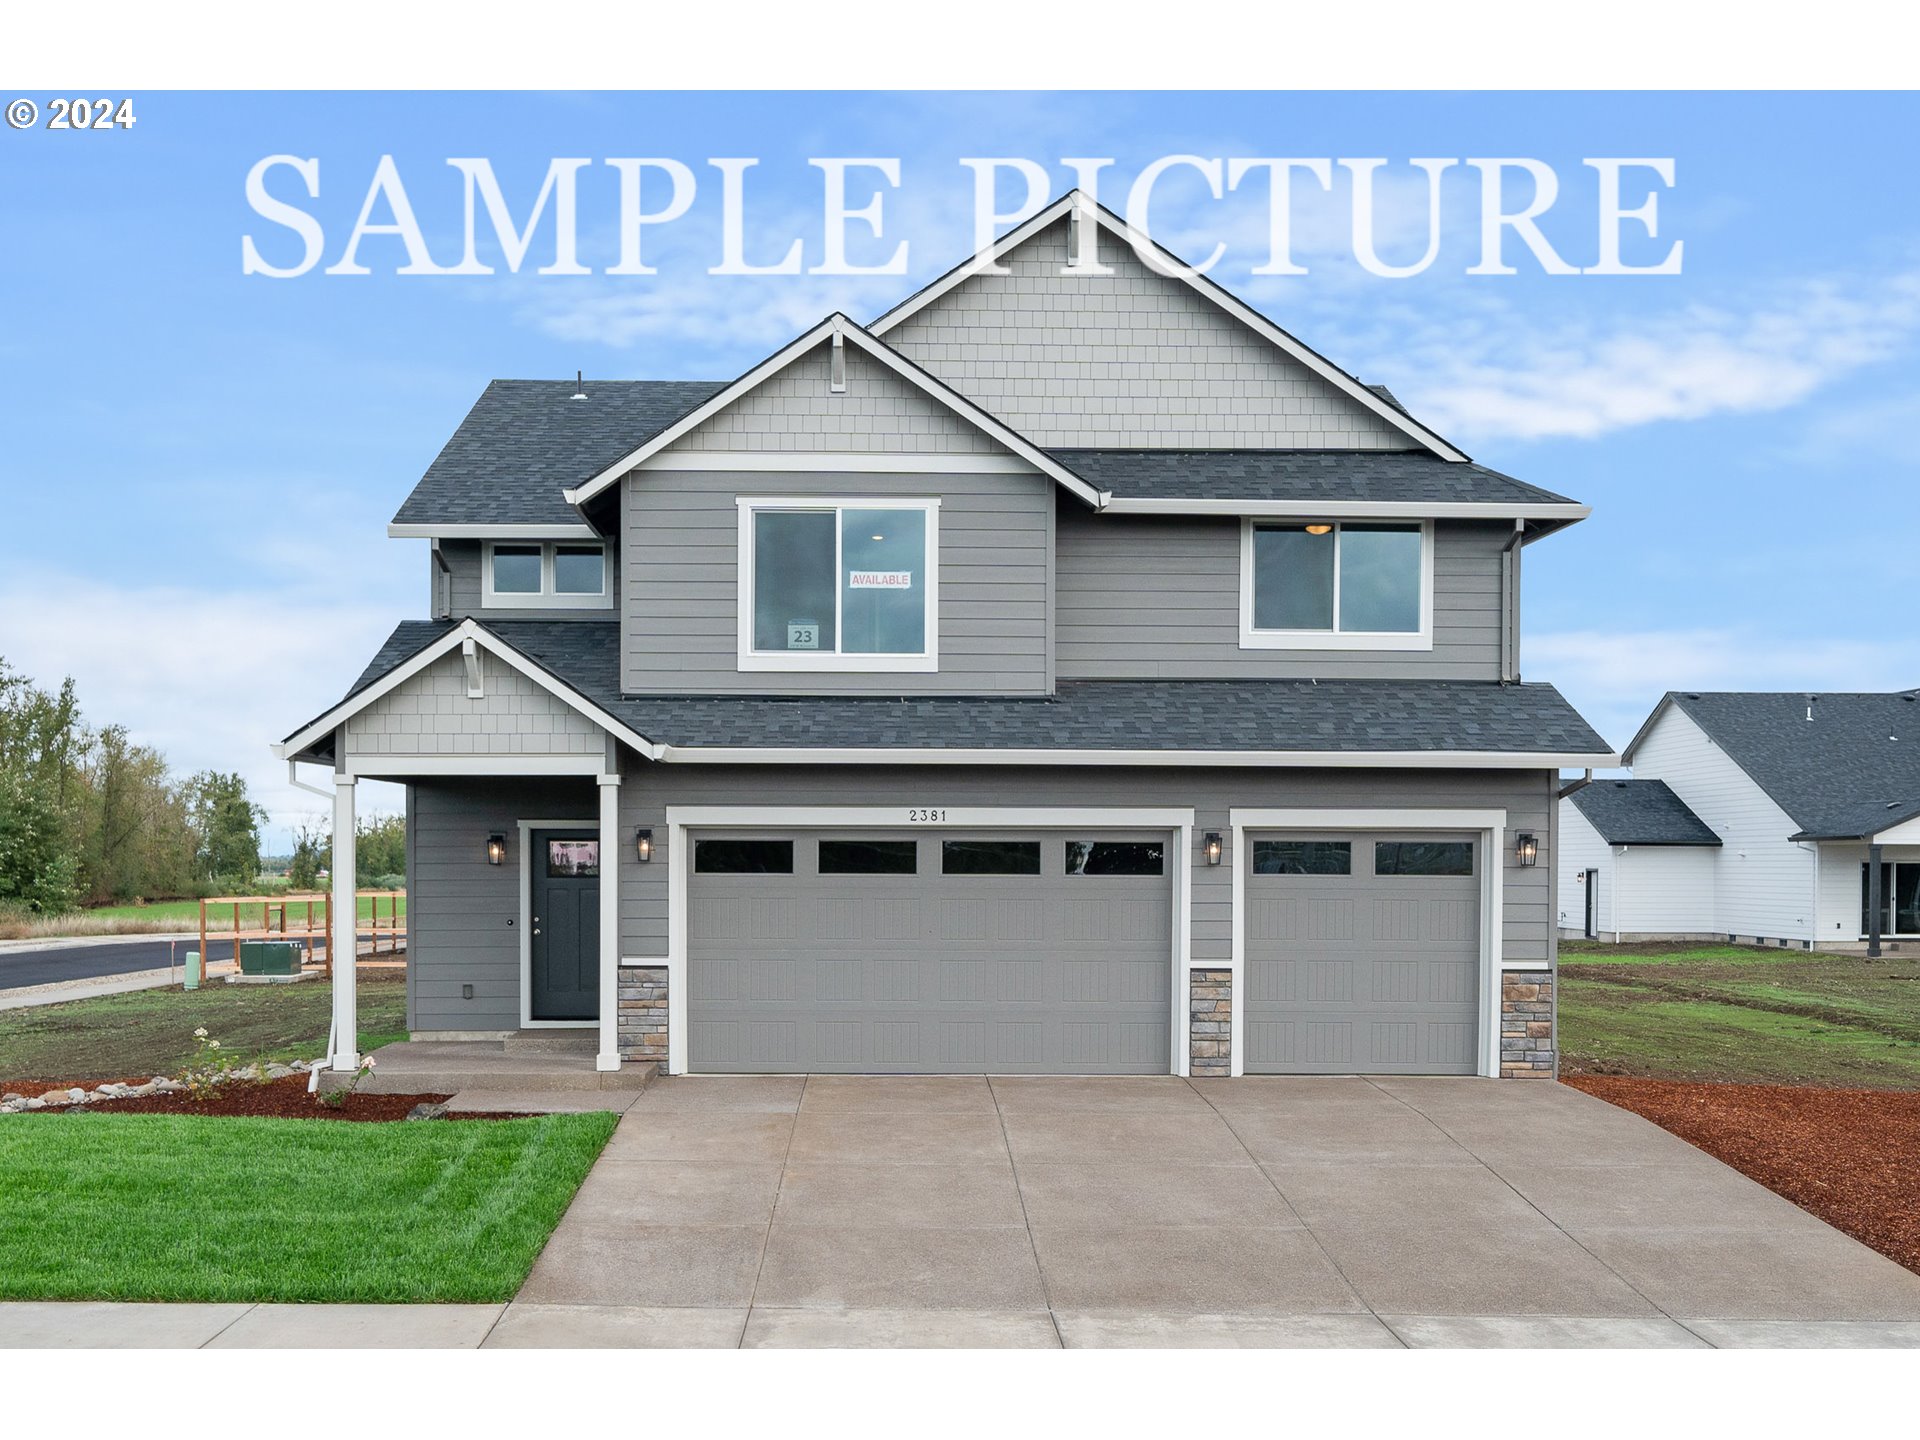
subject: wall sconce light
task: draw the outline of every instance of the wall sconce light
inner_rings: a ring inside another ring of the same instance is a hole
[[[503,864],[506,853],[506,840],[504,835],[500,833],[493,833],[488,836],[486,847],[486,854],[489,865],[498,866]]]
[[[1521,832],[1516,837],[1516,856],[1518,865],[1523,868],[1534,867],[1537,861],[1538,847],[1537,836],[1528,832]]]
[[[647,863],[651,861],[653,848],[653,832],[651,828],[643,827],[635,829],[635,849],[638,862]]]
[[[1221,832],[1209,831],[1204,834],[1204,849],[1207,865],[1216,866],[1221,864],[1223,853],[1223,838]]]

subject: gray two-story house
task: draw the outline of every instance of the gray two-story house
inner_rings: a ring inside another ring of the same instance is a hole
[[[1430,428],[1077,194],[1069,194],[868,326],[834,314],[731,383],[494,381],[395,516],[392,535],[428,542],[430,618],[401,624],[341,702],[287,738],[279,753],[332,771],[337,836],[351,837],[360,778],[407,786],[410,1027],[416,1038],[487,1038],[567,1026],[588,1032],[601,1070],[644,1060],[678,1072],[1349,1073],[1552,1074],[1556,771],[1618,762],[1556,690],[1520,681],[1519,592],[1525,546],[1587,515],[1587,507],[1475,464]],[[354,1064],[353,985],[343,969],[333,1063]],[[350,895],[351,842],[336,857],[337,884]]]

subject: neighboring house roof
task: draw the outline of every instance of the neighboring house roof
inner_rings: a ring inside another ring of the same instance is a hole
[[[1426,451],[1274,450],[1123,450],[1054,448],[1050,453],[1116,499],[1235,500],[1327,502],[1349,501],[1427,505],[1438,503],[1485,503],[1506,506],[1579,506],[1577,502],[1477,464],[1448,462]]]
[[[1662,780],[1642,779],[1616,780],[1602,778],[1575,789],[1566,797],[1609,845],[1692,846],[1719,846],[1723,842]]]
[[[563,498],[563,490],[607,466],[726,387],[723,381],[593,381],[584,383],[585,401],[573,399],[584,387],[572,381],[496,380],[491,381],[394,517],[393,526],[565,526],[585,530],[581,515]]]
[[[1149,752],[1210,757],[1310,754],[1321,764],[1380,765],[1463,754],[1480,764],[1613,764],[1607,745],[1550,685],[1441,681],[1061,681],[1053,698],[943,697],[938,698],[629,696],[619,693],[618,623],[573,621],[403,622],[349,693],[348,700],[462,625],[503,642],[596,707],[664,751],[655,758],[698,759],[702,751],[806,752],[794,758],[843,752],[978,752],[1000,763],[1017,763],[1022,756]]]
[[[1668,692],[1625,752],[1628,765],[1640,743],[1669,707],[1681,709],[1801,828],[1795,839],[1864,839],[1920,814],[1920,690],[1884,693],[1735,692]]]

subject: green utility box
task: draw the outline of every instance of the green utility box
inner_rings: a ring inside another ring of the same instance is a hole
[[[240,966],[243,974],[277,976],[295,975],[301,972],[303,944],[290,941],[243,941],[240,946]]]

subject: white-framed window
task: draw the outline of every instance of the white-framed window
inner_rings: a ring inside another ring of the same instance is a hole
[[[743,497],[739,498],[738,663],[742,671],[930,672],[937,669],[938,499]]]
[[[1242,521],[1240,587],[1242,648],[1311,649],[1431,650],[1432,644],[1433,580],[1433,530],[1431,522],[1275,519]]]
[[[484,608],[611,608],[613,600],[609,558],[605,545],[595,541],[499,541],[486,542],[482,554],[482,603]]]

